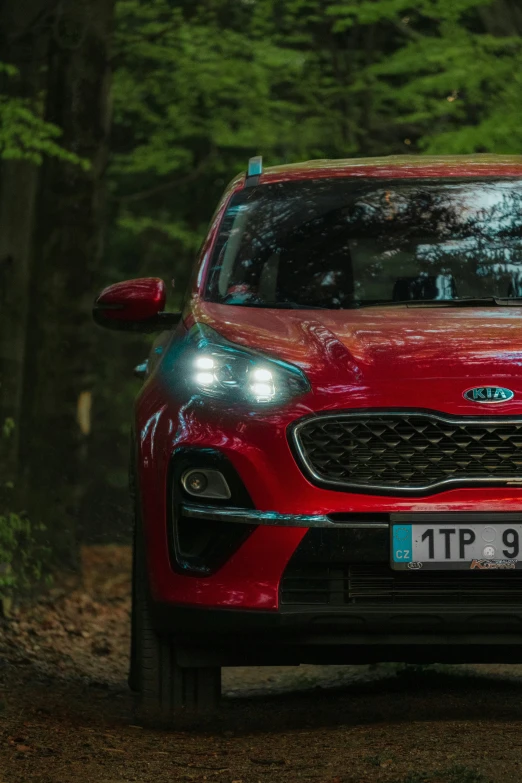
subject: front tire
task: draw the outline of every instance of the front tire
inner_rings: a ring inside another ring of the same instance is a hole
[[[138,709],[143,718],[167,723],[183,712],[204,713],[215,710],[219,705],[221,690],[221,667],[204,667],[184,668],[177,663],[177,647],[173,640],[157,633],[152,624],[148,583],[143,535],[139,535],[138,520],[134,540],[133,569],[131,659],[129,686],[137,692]]]

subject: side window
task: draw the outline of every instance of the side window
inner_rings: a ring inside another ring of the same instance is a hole
[[[218,274],[218,293],[223,299],[227,295],[233,274],[234,266],[244,235],[248,212],[248,205],[237,205],[239,206],[230,207],[226,214],[223,229],[223,235],[226,236],[223,246],[219,253],[218,260],[219,273]]]

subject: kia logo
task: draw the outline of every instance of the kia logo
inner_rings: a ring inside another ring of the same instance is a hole
[[[495,386],[485,386],[483,387],[477,387],[469,389],[463,393],[465,399],[473,402],[482,403],[501,403],[511,400],[514,396],[514,392],[507,388]]]

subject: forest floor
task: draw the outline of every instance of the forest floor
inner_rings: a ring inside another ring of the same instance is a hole
[[[522,781],[522,666],[440,666],[417,669],[403,666],[327,667],[316,666],[225,669],[223,711],[209,723],[167,731],[150,730],[138,724],[126,685],[129,639],[130,550],[125,547],[90,547],[84,551],[84,583],[62,580],[40,601],[18,608],[8,620],[0,621],[0,783],[159,783],[177,781],[228,783],[261,783],[305,781],[324,783],[513,783]]]

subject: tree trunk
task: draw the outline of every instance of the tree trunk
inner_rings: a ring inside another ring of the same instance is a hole
[[[31,245],[34,224],[35,202],[39,172],[36,166],[26,161],[5,160],[0,162],[0,434],[6,419],[13,419],[14,427],[8,438],[0,436],[0,475],[5,483],[16,483],[22,395]],[[18,67],[19,77],[13,78],[3,77],[0,89],[7,94],[13,93],[34,101],[43,87],[42,67],[45,61],[48,39],[46,16],[49,0],[3,0],[0,4],[0,49],[2,61]]]
[[[115,0],[62,0],[57,7],[48,57],[46,119],[63,129],[62,144],[91,163],[89,171],[51,159],[46,160],[41,171],[31,274],[30,309],[26,346],[24,408],[25,414],[22,431],[24,480],[28,511],[32,518],[42,520],[47,527],[51,544],[58,557],[74,562],[77,511],[85,478],[83,467],[88,443],[90,398],[93,370],[93,328],[90,313],[96,286],[96,271],[102,254],[104,191],[103,180],[108,148],[110,76],[110,45]]]

